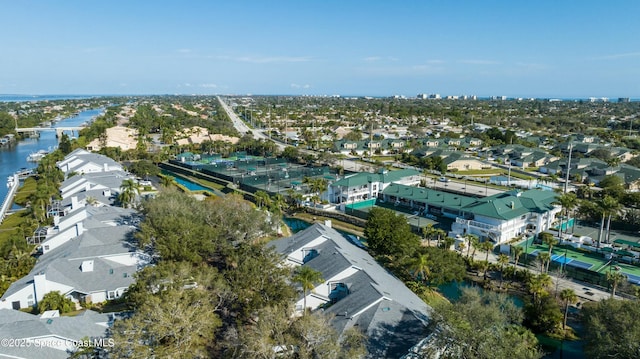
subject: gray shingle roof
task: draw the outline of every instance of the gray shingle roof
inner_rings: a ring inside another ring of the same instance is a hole
[[[109,323],[109,315],[90,311],[86,311],[74,317],[64,316],[49,319],[9,309],[0,309],[0,338],[13,339],[31,339],[41,337],[53,337],[74,340],[79,340],[85,337],[104,337]],[[44,347],[37,347],[33,345],[29,347],[7,346],[0,347],[0,357],[11,356],[22,358],[66,358],[70,355],[66,351]]]
[[[316,224],[290,237],[273,241],[272,246],[280,253],[287,255],[306,247],[310,242],[323,235],[329,239],[317,247],[319,254],[305,264],[321,271],[325,280],[347,268],[352,267],[360,270],[341,280],[349,289],[349,294],[324,310],[331,318],[332,326],[340,333],[349,328],[356,326],[368,335],[368,349],[372,358],[400,357],[411,347],[426,336],[425,332],[431,308],[388,271],[382,267],[365,251],[357,247],[341,234],[332,228],[320,224]]]
[[[53,250],[40,258],[30,273],[11,284],[3,296],[3,298],[13,294],[26,286],[33,285],[33,277],[43,272],[48,280],[70,286],[79,291],[85,293],[102,290],[113,290],[118,288],[127,287],[134,282],[132,275],[139,269],[135,266],[127,266],[102,257],[118,254],[135,254],[135,248],[129,245],[127,239],[133,234],[133,228],[128,226],[111,226],[88,230],[80,236]],[[80,267],[83,260],[94,260],[94,270],[90,272],[81,272]]]

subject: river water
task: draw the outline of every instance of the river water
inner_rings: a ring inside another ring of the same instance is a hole
[[[4,199],[8,191],[6,184],[7,178],[17,171],[23,168],[35,168],[37,163],[27,162],[27,157],[32,153],[38,152],[40,150],[53,150],[58,144],[58,138],[56,138],[56,131],[52,130],[48,131],[42,131],[39,138],[30,138],[19,141],[10,146],[0,147],[0,202]],[[64,119],[54,124],[52,127],[72,127],[79,126],[85,122],[89,122],[99,115],[103,109],[93,109],[80,112],[77,116]]]

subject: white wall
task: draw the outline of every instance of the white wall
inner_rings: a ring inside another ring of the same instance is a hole
[[[28,300],[33,300],[35,304],[35,298],[34,289],[33,285],[26,285],[26,286],[14,293],[10,296],[8,296],[0,301],[0,308],[5,309],[13,309],[12,304],[15,300],[20,302],[20,308],[25,308],[29,307],[28,304]],[[28,299],[29,295],[31,295],[33,299]]]
[[[79,222],[76,226],[67,228],[66,230],[60,232],[51,238],[46,240],[41,244],[42,250],[43,255],[66,243],[70,240],[79,236],[82,231],[82,226]]]

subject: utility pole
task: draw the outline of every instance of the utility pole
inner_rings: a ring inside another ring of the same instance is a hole
[[[565,181],[564,191],[565,195],[567,193],[569,180],[570,174],[571,165],[572,149],[572,144],[570,141],[569,148],[569,154],[567,167],[567,171]]]

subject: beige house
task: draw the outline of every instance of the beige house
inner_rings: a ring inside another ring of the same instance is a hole
[[[105,147],[117,147],[124,151],[135,149],[137,146],[138,133],[136,129],[120,126],[116,126],[106,129],[106,131],[104,140],[99,138],[94,140],[87,145],[86,149],[90,151],[98,151]]]
[[[218,134],[210,134],[207,129],[199,126],[195,126],[191,128],[184,129],[181,134],[178,134],[179,139],[175,141],[179,145],[200,144],[205,141],[221,141],[228,142],[234,144],[238,142],[240,138]]]

